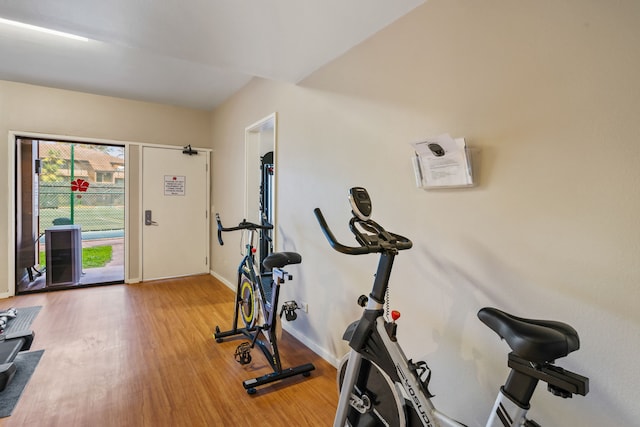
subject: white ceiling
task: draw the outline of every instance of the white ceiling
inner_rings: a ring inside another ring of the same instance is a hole
[[[48,35],[0,23],[0,80],[16,81],[98,94],[211,110],[247,83],[254,76],[296,83],[419,5],[426,0],[0,0],[0,17],[87,37],[90,41],[84,42]]]

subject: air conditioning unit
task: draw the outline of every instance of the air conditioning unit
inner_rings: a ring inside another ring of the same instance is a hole
[[[56,286],[65,285],[70,286],[77,285],[80,281],[82,273],[82,248],[81,227],[78,225],[62,225],[58,226],[54,226],[45,230],[46,260],[46,286]]]

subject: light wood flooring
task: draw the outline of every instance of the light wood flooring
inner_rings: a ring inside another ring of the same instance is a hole
[[[232,325],[234,292],[209,275],[184,278],[129,285],[117,285],[26,295],[0,301],[0,309],[11,307],[44,306],[32,326],[36,334],[32,350],[46,349],[12,416],[0,420],[0,427],[31,426],[45,427],[52,426],[159,426],[327,426],[332,424],[337,398],[334,368],[284,331],[280,345],[283,366],[288,367],[310,362],[317,366],[309,378],[299,376],[258,388],[258,394],[249,397],[241,381],[271,372],[270,368],[259,349],[254,349],[251,364],[243,366],[234,361],[234,350],[242,339],[217,344],[212,336],[217,324],[225,331]]]

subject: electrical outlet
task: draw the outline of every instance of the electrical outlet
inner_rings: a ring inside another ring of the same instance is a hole
[[[302,301],[300,305],[302,309],[305,313],[308,313],[308,303],[307,303],[303,301]]]

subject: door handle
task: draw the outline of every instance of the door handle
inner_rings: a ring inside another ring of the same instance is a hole
[[[154,225],[157,226],[158,224],[157,222],[152,220],[152,211],[150,210],[145,210],[144,222],[146,226]]]

